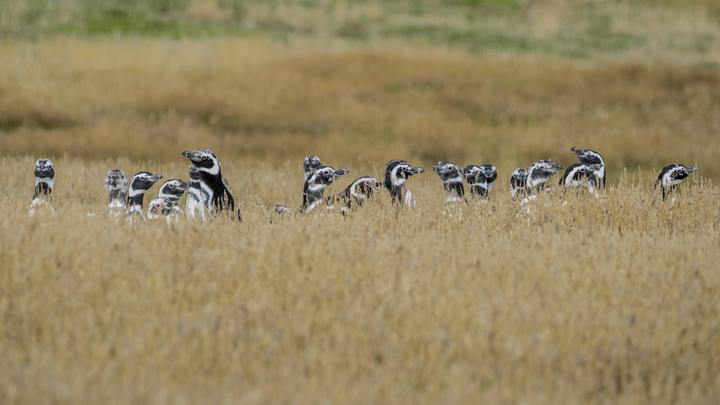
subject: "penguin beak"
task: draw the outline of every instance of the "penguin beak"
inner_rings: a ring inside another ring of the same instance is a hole
[[[186,157],[188,159],[192,162],[196,162],[198,159],[199,161],[197,151],[183,151],[182,154],[182,156]]]
[[[154,182],[156,182],[163,178],[164,177],[160,174],[156,174],[151,177]]]
[[[350,173],[350,169],[346,168],[339,168],[341,169],[336,169],[333,176],[333,180],[335,180],[344,175]]]

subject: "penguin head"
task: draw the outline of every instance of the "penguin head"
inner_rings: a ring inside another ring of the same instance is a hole
[[[336,169],[332,167],[328,166],[321,166],[315,170],[311,176],[308,181],[314,184],[319,185],[328,185],[332,183],[341,177],[350,172],[350,170],[346,168],[340,168]]]
[[[35,164],[34,173],[35,177],[39,179],[54,179],[55,174],[53,162],[48,159],[38,159]]]
[[[183,156],[190,160],[191,164],[197,168],[201,172],[206,172],[212,174],[220,174],[220,162],[216,155],[210,149],[197,149],[195,150],[182,152]]]
[[[587,165],[595,164],[602,165],[603,163],[603,159],[601,155],[597,152],[589,149],[582,149],[575,147],[571,147],[570,150],[576,154],[578,158],[581,162]]]
[[[109,193],[112,191],[123,191],[128,189],[129,182],[127,177],[123,171],[119,169],[113,169],[108,172],[105,179],[105,187],[107,192]]]
[[[433,170],[437,173],[443,183],[461,183],[463,170],[453,163],[448,161],[440,161],[435,165],[433,166]]]
[[[131,197],[135,195],[145,193],[149,189],[159,180],[163,178],[163,176],[159,174],[155,174],[145,171],[141,171],[134,175],[131,180],[130,183],[129,193]]]
[[[412,167],[407,161],[401,160],[391,160],[386,164],[385,177],[385,185],[389,188],[395,186],[395,187],[403,185],[409,177],[424,172],[423,167]]]
[[[188,188],[188,183],[178,179],[170,179],[163,183],[158,193],[158,197],[164,199],[168,198],[173,199],[179,199]]]

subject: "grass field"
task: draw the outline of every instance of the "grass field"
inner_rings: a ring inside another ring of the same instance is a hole
[[[720,393],[720,305],[718,301],[720,246],[719,188],[697,178],[686,185],[673,210],[654,196],[646,178],[626,174],[601,197],[550,195],[527,216],[508,197],[504,181],[488,205],[471,205],[449,215],[443,210],[441,185],[431,172],[410,181],[420,205],[416,211],[393,209],[386,194],[347,218],[331,214],[310,215],[269,224],[267,213],[273,201],[299,205],[299,169],[291,176],[268,165],[225,165],[245,215],[243,224],[219,220],[208,224],[114,224],[103,217],[102,177],[107,167],[119,165],[130,171],[147,168],[172,176],[183,176],[185,164],[139,164],[59,159],[55,212],[26,217],[32,159],[5,158],[0,161],[3,188],[1,233],[0,326],[0,390],[2,403],[137,403],[397,402],[588,403],[711,403]],[[355,173],[374,173],[378,168],[359,169]]]
[[[14,0],[0,3],[0,360],[0,404],[170,403],[537,403],[712,404],[720,395],[720,147],[720,9],[714,1],[516,1],[512,0],[326,1],[154,0],[150,1]],[[431,170],[409,180],[419,205],[415,211],[391,207],[386,192],[346,218],[328,211],[269,223],[269,210],[276,202],[299,208],[302,188],[301,161],[308,153],[353,172],[327,191],[338,192],[358,175],[381,176],[385,161],[404,158],[427,169],[437,160],[496,164],[500,175],[489,202],[447,210],[440,181]],[[187,163],[180,151],[205,146],[217,152],[243,212],[243,222],[116,224],[105,217],[104,175],[111,168],[158,171],[167,177],[187,178]],[[510,171],[548,157],[567,165],[575,161],[571,145],[601,150],[608,165],[608,189],[597,198],[571,193],[548,193],[525,214],[507,193]],[[54,209],[29,218],[33,163],[40,156],[54,159],[57,172]],[[683,184],[675,206],[661,202],[652,184],[661,166],[673,162],[699,165],[701,171]]]

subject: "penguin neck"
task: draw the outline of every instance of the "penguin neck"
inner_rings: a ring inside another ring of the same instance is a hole
[[[131,211],[137,211],[137,210],[141,211],[143,207],[144,197],[145,192],[143,189],[142,191],[138,190],[129,194],[127,201]]]
[[[493,185],[486,183],[488,182],[479,182],[471,185],[471,194],[485,198],[489,193],[492,186]]]
[[[319,185],[306,181],[304,185],[303,196],[303,201],[302,212],[308,212],[314,208],[323,198],[324,191],[327,186]]]
[[[392,184],[386,187],[390,193],[392,203],[398,205],[402,204],[405,187],[404,183],[399,185]]]
[[[449,183],[443,183],[444,188],[445,190],[449,195],[449,197],[460,197],[460,198],[464,197],[464,187],[462,183],[463,182],[453,182]]]
[[[199,172],[200,176],[200,180],[198,180],[208,186],[208,188],[212,190],[214,195],[219,195],[224,190],[224,186],[221,171],[218,167],[217,173],[213,173],[204,171]]]

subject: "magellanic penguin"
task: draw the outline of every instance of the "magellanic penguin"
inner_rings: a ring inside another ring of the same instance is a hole
[[[671,164],[664,167],[659,174],[656,183],[656,187],[659,187],[661,191],[663,202],[669,194],[674,192],[679,185],[691,174],[699,170],[696,166],[687,166],[675,163],[676,164]],[[673,196],[673,204],[674,202],[674,194]]]
[[[127,197],[129,184],[129,180],[123,171],[119,169],[112,169],[107,174],[104,181],[105,189],[108,195],[108,214],[113,218],[117,219],[126,211],[127,205]]]
[[[341,192],[327,198],[326,203],[328,206],[332,206],[337,203],[341,204],[346,209],[350,209],[356,206],[361,206],[371,199],[381,185],[381,183],[377,178],[370,176],[363,176],[356,179]]]
[[[570,150],[576,154],[581,163],[592,169],[587,175],[589,181],[592,182],[591,187],[598,188],[602,187],[604,189],[606,186],[605,176],[606,178],[606,166],[603,157],[596,151],[588,149],[582,149],[575,147],[571,147]]]
[[[563,168],[563,166],[549,159],[547,160],[539,160],[530,165],[527,170],[526,187],[526,191],[531,194],[539,191],[544,190],[545,184],[549,179]]]
[[[446,203],[455,203],[464,201],[465,194],[463,182],[463,170],[452,162],[446,161],[440,161],[431,168],[435,171],[443,184],[443,188],[447,194],[446,199]]]
[[[316,171],[305,181],[303,193],[303,203],[301,211],[303,213],[308,213],[314,209],[323,202],[323,195],[326,188],[331,184],[342,176],[347,174],[351,171],[346,168],[342,168],[336,169],[329,166],[322,166],[314,170]]]
[[[416,204],[413,195],[406,187],[407,180],[412,176],[424,172],[424,168],[411,166],[407,161],[401,160],[392,160],[386,163],[384,184],[391,196],[391,202],[395,205],[399,205],[404,204],[413,209]]]
[[[510,178],[510,183],[511,197],[514,198],[520,195],[526,194],[527,170],[522,168],[516,168],[513,172]]]
[[[182,152],[183,156],[190,160],[193,166],[195,166],[199,174],[199,182],[202,190],[206,192],[209,197],[208,203],[206,206],[208,213],[216,215],[222,212],[235,213],[235,199],[227,181],[223,178],[220,161],[214,153],[208,149],[198,149],[196,150]],[[236,214],[238,219],[242,219],[239,208]]]
[[[29,212],[29,215],[34,216],[42,206],[48,206],[52,199],[52,194],[54,189],[55,169],[52,161],[48,159],[38,159],[35,163],[34,171],[35,183],[33,195]]]
[[[494,182],[497,178],[497,170],[495,166],[490,164],[483,164],[481,165],[469,165],[465,167],[463,172],[466,180],[468,183],[471,195],[482,199],[486,199],[488,198]]]
[[[160,188],[157,197],[150,202],[148,212],[147,218],[152,220],[164,217],[167,223],[177,222],[178,218],[183,213],[179,205],[179,200],[188,188],[188,183],[178,179],[171,179],[164,182]]]
[[[143,212],[144,198],[145,193],[159,180],[164,176],[159,174],[155,174],[145,171],[140,171],[131,178],[128,192],[127,203],[127,217],[131,221],[138,217],[144,220],[145,216]]]
[[[334,168],[330,166],[323,166],[319,158],[314,155],[309,155],[304,158],[303,169],[304,174],[303,193],[303,202],[299,212],[302,214],[308,213],[324,203],[331,209],[335,199],[331,197],[325,200],[323,197],[326,188],[340,178],[351,171],[346,168]],[[290,214],[291,210],[285,205],[281,204],[276,204],[273,210],[275,214],[283,215]],[[272,215],[270,221],[272,223]]]
[[[594,174],[598,172],[600,165],[588,165],[581,163],[576,163],[569,166],[562,177],[561,177],[558,185],[569,188],[585,188],[590,192],[594,194],[599,180]]]

